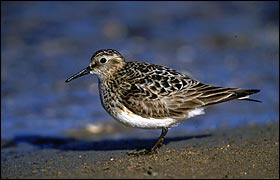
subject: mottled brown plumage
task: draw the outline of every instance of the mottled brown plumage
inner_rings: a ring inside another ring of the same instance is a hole
[[[239,88],[228,88],[211,86],[200,82],[184,74],[179,73],[175,70],[163,66],[141,62],[126,62],[124,57],[115,50],[110,49],[96,51],[91,59],[90,65],[80,72],[67,79],[66,83],[74,79],[89,73],[98,75],[101,100],[104,107],[109,114],[122,123],[129,126],[141,128],[162,128],[162,134],[156,144],[152,149],[154,151],[163,141],[164,136],[167,132],[168,128],[179,123],[183,120],[203,113],[204,107],[209,105],[223,102],[235,99],[248,99],[249,95],[260,91],[255,89],[243,90]]]

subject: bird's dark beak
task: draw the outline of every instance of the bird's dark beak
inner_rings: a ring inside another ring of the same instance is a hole
[[[67,79],[65,82],[69,82],[75,79],[88,74],[90,73],[90,66],[88,66],[88,67],[75,74]]]

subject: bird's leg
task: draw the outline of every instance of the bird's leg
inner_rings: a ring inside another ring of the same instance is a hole
[[[168,128],[167,127],[163,127],[162,130],[160,137],[158,139],[151,149],[145,149],[144,151],[136,152],[129,152],[128,155],[133,155],[137,156],[142,155],[147,155],[151,154],[156,153],[156,150],[160,148],[163,144],[165,135],[167,134],[168,130]]]
[[[154,145],[149,151],[148,149],[148,153],[152,153],[156,152],[156,150],[160,148],[163,144],[165,135],[167,134],[168,130],[168,128],[166,127],[162,127],[162,131],[160,136],[157,141]]]

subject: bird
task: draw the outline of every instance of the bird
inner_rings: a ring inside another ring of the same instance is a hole
[[[170,128],[176,126],[187,119],[199,115],[204,114],[204,110],[207,106],[236,99],[241,100],[245,100],[258,102],[262,101],[248,98],[250,94],[259,93],[260,89],[246,89],[227,87],[222,87],[205,84],[187,75],[167,67],[146,62],[132,61],[126,61],[125,57],[119,52],[113,49],[100,49],[93,54],[88,66],[82,70],[68,78],[65,82],[69,82],[84,75],[91,74],[97,75],[99,91],[101,102],[104,108],[114,119],[127,126],[135,128],[150,129],[161,129],[161,133],[159,137],[152,147],[144,150],[142,154],[149,154],[156,153],[159,148],[163,145],[165,136]]]

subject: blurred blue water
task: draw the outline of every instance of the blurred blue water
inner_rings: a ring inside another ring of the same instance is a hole
[[[254,98],[263,101],[263,104],[241,101],[235,101],[213,106],[206,110],[206,115],[195,117],[177,127],[175,131],[182,131],[193,132],[208,129],[214,129],[224,127],[238,127],[246,124],[265,123],[279,120],[279,2],[23,2],[1,2],[1,138],[9,138],[21,134],[60,135],[64,130],[81,127],[87,124],[103,121],[114,121],[101,106],[96,77],[90,75],[66,84],[65,79],[87,66],[93,52],[102,48],[111,48],[119,50],[128,60],[136,60],[159,64],[174,68],[181,72],[189,73],[202,82],[220,86],[262,89]],[[143,132],[135,130],[135,134]]]

